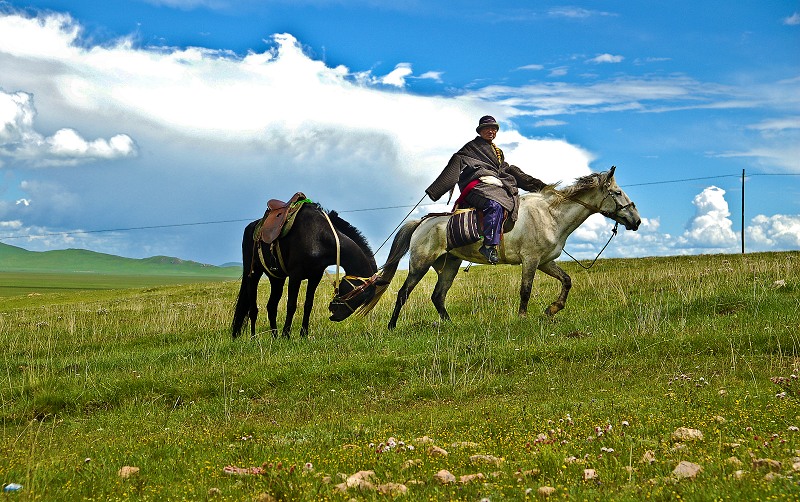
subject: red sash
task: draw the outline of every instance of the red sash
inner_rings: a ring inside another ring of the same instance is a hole
[[[462,203],[469,192],[479,183],[480,179],[475,179],[467,184],[464,189],[460,194],[454,205],[454,211]]]

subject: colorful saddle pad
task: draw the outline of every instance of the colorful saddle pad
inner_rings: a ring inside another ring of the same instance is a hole
[[[479,230],[479,221],[483,218],[476,209],[472,208],[456,210],[449,219],[446,230],[447,246],[448,251],[453,249],[471,244],[480,240],[482,236]]]

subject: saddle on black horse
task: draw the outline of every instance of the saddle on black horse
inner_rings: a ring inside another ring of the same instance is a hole
[[[287,202],[272,198],[268,201],[267,209],[263,217],[256,226],[253,237],[255,250],[253,259],[259,258],[268,272],[275,272],[283,269],[282,258],[278,244],[278,239],[286,235],[291,229],[295,218],[303,204],[311,202],[302,192],[298,192]],[[269,248],[269,253],[265,257],[262,251],[262,243]]]

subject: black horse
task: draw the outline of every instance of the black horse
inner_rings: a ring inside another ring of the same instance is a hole
[[[289,339],[293,317],[297,308],[297,302],[301,281],[308,280],[300,335],[305,337],[308,333],[310,316],[315,292],[327,267],[336,264],[341,267],[348,272],[340,284],[335,284],[334,298],[329,308],[333,314],[330,319],[336,321],[342,321],[375,294],[373,284],[377,277],[377,266],[371,250],[365,238],[354,226],[344,220],[334,211],[327,213],[317,204],[305,203],[298,211],[291,230],[277,240],[280,256],[275,269],[267,269],[261,257],[267,258],[271,250],[259,240],[254,239],[254,232],[260,220],[256,220],[245,227],[242,242],[243,274],[232,323],[232,335],[235,339],[241,332],[245,319],[249,317],[251,325],[251,336],[255,337],[255,327],[258,314],[257,299],[257,289],[261,276],[267,273],[271,287],[267,308],[268,319],[273,337],[277,337],[277,311],[285,280],[289,278],[286,320],[281,334]]]

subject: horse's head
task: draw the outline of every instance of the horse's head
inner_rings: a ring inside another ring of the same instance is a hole
[[[637,230],[642,222],[638,211],[634,203],[622,189],[617,184],[614,177],[615,165],[610,170],[600,175],[600,185],[601,189],[604,193],[603,199],[599,207],[600,213],[604,216],[624,225],[627,230]]]
[[[376,283],[380,282],[378,273],[369,278],[358,277],[349,275],[344,277],[340,284],[337,292],[328,307],[331,313],[330,320],[336,322],[342,321],[357,311],[362,315],[367,313],[374,305],[371,301],[375,296],[378,287]]]

